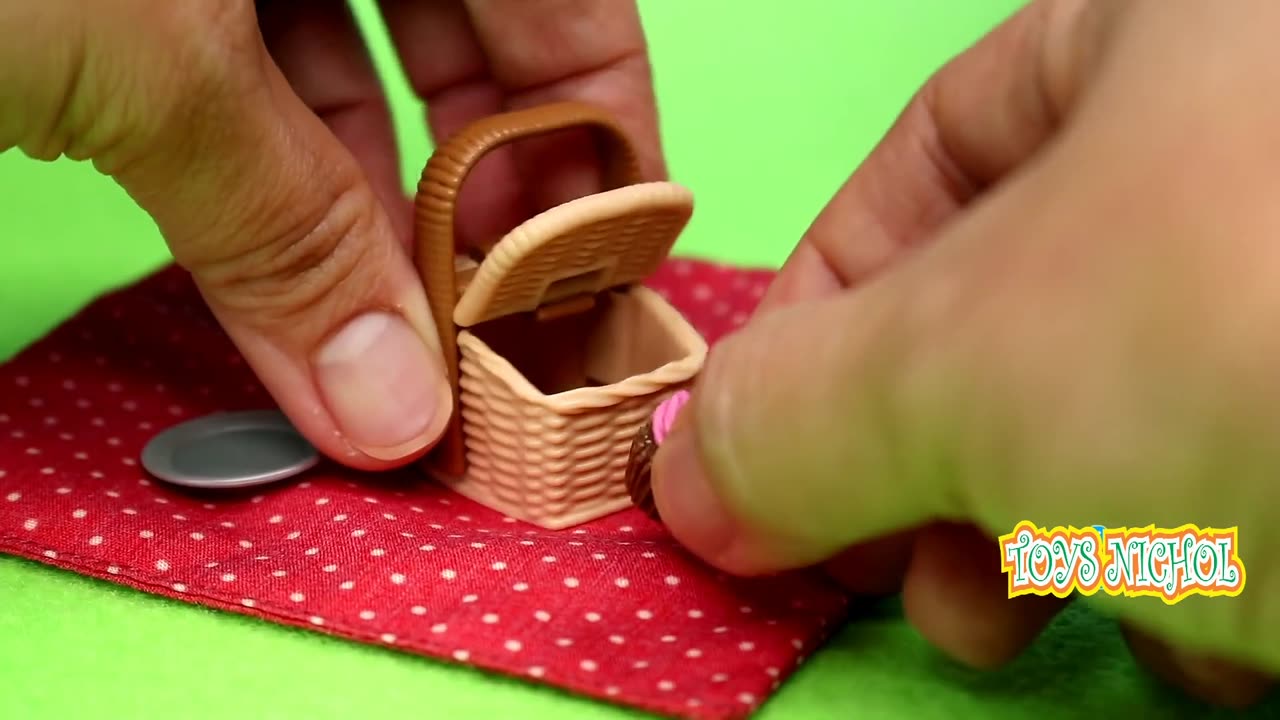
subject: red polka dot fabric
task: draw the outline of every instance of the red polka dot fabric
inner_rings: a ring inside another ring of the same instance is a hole
[[[207,311],[186,274],[172,267],[95,303],[0,369],[0,550],[160,595],[486,669],[671,716],[713,719],[745,717],[757,708],[844,617],[846,597],[820,574],[745,580],[724,577],[682,551],[660,525],[631,509],[576,528],[553,532],[525,525],[453,494],[413,469],[370,475],[324,463],[294,480],[250,491],[192,492],[148,477],[137,460],[147,440],[171,424],[211,412],[273,407],[269,397]],[[673,259],[650,281],[712,341],[744,321],[762,294],[771,274]]]

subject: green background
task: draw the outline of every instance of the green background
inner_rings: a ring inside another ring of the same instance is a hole
[[[732,262],[777,266],[837,186],[863,158],[928,74],[1019,6],[1019,0],[793,0],[783,3],[730,0],[652,0],[640,3],[652,47],[667,148],[674,178],[695,190],[699,209],[678,251]],[[639,714],[475,671],[172,602],[9,558],[0,558],[0,718],[356,718],[627,718]],[[963,671],[935,655],[888,606],[867,614],[810,661],[763,710],[761,718],[1074,717],[1130,713],[1169,717],[1205,717],[1205,709],[1178,701],[1134,671],[1112,626],[1078,608],[1064,615],[1024,658],[994,675]],[[8,357],[107,288],[131,281],[167,261],[166,251],[152,223],[117,188],[84,164],[39,164],[11,151],[0,158],[0,358]],[[389,83],[403,152],[406,187],[414,181],[429,150],[419,111],[390,57],[375,16],[362,1],[357,4]]]

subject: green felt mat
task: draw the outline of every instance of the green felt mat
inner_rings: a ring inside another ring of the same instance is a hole
[[[667,146],[674,177],[696,191],[699,209],[678,251],[740,263],[778,265],[832,192],[877,140],[914,89],[936,67],[1022,3],[1017,0],[793,0],[783,3],[730,0],[651,0],[641,4],[653,48]],[[190,718],[347,720],[351,718],[627,718],[637,713],[465,669],[171,602],[5,557],[0,560],[0,718]],[[869,613],[810,661],[763,710],[761,718],[1078,717],[1127,714],[1172,717],[1205,717],[1203,708],[1178,702],[1134,672],[1111,625],[1079,609],[1065,615],[1031,652],[1012,667],[995,675],[964,672],[934,655],[888,606]],[[118,189],[82,164],[38,164],[10,151],[0,163],[0,358],[8,357],[105,289],[135,279],[168,259],[153,226]],[[405,187],[414,182],[429,148],[418,112],[378,35],[374,47],[389,77],[404,154]],[[377,21],[361,1],[361,18],[376,37]]]

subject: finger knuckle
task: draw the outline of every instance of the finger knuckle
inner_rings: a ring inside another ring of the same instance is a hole
[[[265,231],[253,233],[253,242],[212,244],[227,249],[218,255],[202,258],[190,270],[215,305],[268,329],[295,326],[322,313],[342,314],[342,303],[354,301],[368,282],[376,282],[367,275],[385,264],[388,243],[376,242],[379,232],[377,215],[369,210],[374,204],[365,189],[353,188],[343,192],[322,210],[287,213],[272,220]]]

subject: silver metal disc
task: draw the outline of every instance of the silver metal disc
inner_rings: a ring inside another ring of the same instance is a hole
[[[205,416],[169,428],[152,439],[142,451],[141,462],[146,470],[161,480],[188,487],[221,489],[250,487],[280,481],[304,472],[319,463],[319,454],[281,412],[270,410],[219,413]]]

